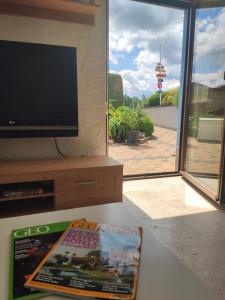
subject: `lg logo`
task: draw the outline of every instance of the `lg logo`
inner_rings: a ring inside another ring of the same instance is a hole
[[[15,124],[17,122],[10,120],[9,123],[11,125]]]

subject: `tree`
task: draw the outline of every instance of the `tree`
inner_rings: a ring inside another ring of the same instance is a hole
[[[142,96],[142,99],[140,100],[145,101],[147,99],[144,93]]]
[[[131,108],[131,109],[135,109],[141,102],[141,100],[137,97],[133,96],[135,97],[129,97],[131,96],[124,95],[124,102],[125,106],[127,106]]]
[[[177,88],[173,88],[165,92],[165,95],[163,96],[162,103],[164,105],[173,105],[178,107],[179,97],[179,87],[175,87]]]
[[[177,87],[174,93],[172,100],[172,104],[177,107],[179,106],[179,87]]]
[[[149,107],[150,106],[156,106],[160,105],[160,98],[159,93],[153,93],[149,98],[147,102],[147,106]]]

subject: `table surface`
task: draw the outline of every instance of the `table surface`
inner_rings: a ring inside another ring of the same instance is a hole
[[[1,238],[0,247],[0,299],[6,300],[8,296],[8,276],[9,270],[10,234],[12,229],[34,226],[40,224],[46,224],[85,217],[86,219],[108,224],[113,224],[133,226],[142,226],[144,230],[139,278],[137,296],[136,300],[219,300],[215,291],[209,288],[190,270],[170,252],[167,248],[163,246],[143,223],[130,214],[126,207],[123,203],[116,203],[89,207],[52,212],[26,216],[2,219],[0,221],[0,234]],[[52,300],[66,299],[64,297],[52,295],[41,299]]]

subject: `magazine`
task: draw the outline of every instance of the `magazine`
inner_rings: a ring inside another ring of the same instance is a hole
[[[38,291],[32,291],[24,287],[24,284],[28,278],[33,272],[50,250],[57,240],[58,240],[65,230],[70,225],[70,221],[63,222],[44,225],[35,226],[27,228],[17,229],[12,231],[11,236],[10,266],[9,289],[9,293],[8,300],[22,300],[35,299],[46,295],[42,292]]]
[[[83,221],[76,221],[71,223],[69,227],[53,247],[49,253],[26,282],[24,286],[36,289],[74,297],[77,299],[91,299],[95,298],[104,299],[135,299],[137,287],[138,271],[140,262],[140,258],[142,234],[142,229],[130,227],[101,224],[93,222]]]

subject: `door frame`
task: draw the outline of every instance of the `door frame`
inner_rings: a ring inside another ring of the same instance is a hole
[[[150,4],[167,7],[169,8],[180,9],[184,11],[183,37],[182,46],[181,72],[180,77],[180,87],[179,100],[178,123],[176,145],[176,154],[175,171],[168,172],[152,173],[140,174],[128,175],[124,176],[124,179],[132,179],[155,178],[160,177],[179,176],[180,174],[182,159],[182,152],[183,132],[184,112],[185,108],[186,88],[187,79],[188,63],[189,56],[190,34],[190,27],[192,6],[189,0],[129,0],[132,1]],[[109,34],[109,3],[107,6],[107,31]],[[107,155],[108,153],[108,117],[107,119]],[[109,53],[109,47],[108,43],[109,39],[107,34],[107,53]],[[107,96],[108,94],[108,85],[107,87]],[[108,83],[108,75],[107,77],[107,85]],[[106,59],[109,59],[108,54]],[[109,2],[114,0],[108,0]],[[108,67],[107,70],[108,73]]]
[[[196,17],[196,10],[199,8],[224,7],[224,1],[222,4],[222,0],[215,0],[212,7],[212,0],[207,0],[203,2],[201,0],[197,0],[191,5],[190,24],[190,38],[188,59],[187,66],[188,69],[186,75],[186,90],[184,98],[183,126],[183,130],[181,146],[181,155],[180,174],[189,182],[195,186],[198,190],[202,192],[212,200],[213,200],[220,204],[225,205],[225,151],[225,125],[223,131],[223,135],[221,143],[221,150],[220,157],[221,155],[220,164],[219,178],[218,187],[218,193],[214,193],[208,189],[196,179],[187,172],[185,170],[186,155],[188,134],[189,105],[190,101],[190,86],[192,78],[193,63],[194,53],[195,25]],[[225,121],[225,115],[224,118]]]
[[[188,0],[129,0],[133,1],[157,5],[166,7],[184,9],[184,26],[182,52],[181,73],[180,83],[179,104],[177,137],[176,150],[176,170],[173,172],[154,173],[130,175],[124,176],[125,180],[135,179],[152,178],[174,176],[182,175],[189,182],[195,186],[198,190],[217,202],[220,201],[220,204],[225,205],[225,124],[224,127],[223,137],[221,147],[221,158],[220,175],[218,193],[216,197],[213,193],[202,185],[185,171],[186,151],[187,147],[188,129],[189,106],[190,92],[190,85],[192,77],[193,62],[194,48],[195,28],[196,8],[207,8],[212,7],[212,0],[196,0],[192,1]],[[223,7],[225,3],[221,0],[214,0],[213,4],[216,7]],[[107,1],[107,26],[109,25],[109,17],[108,0]],[[108,36],[109,28],[107,27],[107,49],[108,51]],[[107,149],[108,147],[108,120],[107,122]]]

